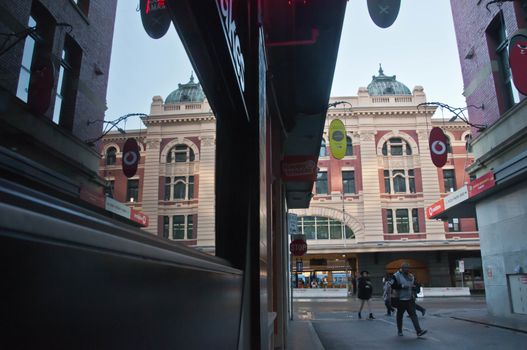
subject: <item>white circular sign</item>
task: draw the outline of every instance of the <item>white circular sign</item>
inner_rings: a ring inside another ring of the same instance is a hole
[[[133,151],[129,151],[124,155],[123,160],[123,162],[128,166],[135,164],[138,158],[137,155],[137,153]]]
[[[446,147],[445,143],[441,141],[434,141],[432,144],[431,151],[436,154],[439,155],[441,155],[445,153],[447,148]],[[439,150],[438,148],[439,146]]]

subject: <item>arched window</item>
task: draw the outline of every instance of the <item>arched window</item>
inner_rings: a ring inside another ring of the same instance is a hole
[[[327,153],[326,142],[324,138],[322,138],[321,143],[319,154],[319,157],[323,157],[327,156]]]
[[[109,147],[106,152],[106,165],[115,165],[116,163],[116,154],[117,152],[115,147]]]
[[[166,163],[179,162],[193,162],[195,159],[194,151],[188,146],[183,144],[178,144],[170,149],[167,155]]]
[[[395,156],[412,155],[412,149],[409,143],[401,138],[394,137],[387,140],[384,144],[382,148],[382,154],[385,156],[390,155]]]
[[[314,239],[321,240],[334,239],[341,240],[344,236],[346,240],[355,238],[353,230],[338,220],[328,218],[319,216],[306,216],[297,218],[300,231],[306,236],[306,239]]]
[[[348,156],[352,156],[353,154],[353,146],[351,137],[347,136],[346,139],[347,140],[346,145],[346,151],[345,155]]]

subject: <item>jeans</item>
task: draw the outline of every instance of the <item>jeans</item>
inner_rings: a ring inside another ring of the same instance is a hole
[[[397,315],[396,317],[398,332],[402,332],[402,326],[403,316],[406,310],[409,314],[416,332],[420,332],[421,328],[418,321],[415,309],[415,304],[414,300],[399,300],[397,306]]]

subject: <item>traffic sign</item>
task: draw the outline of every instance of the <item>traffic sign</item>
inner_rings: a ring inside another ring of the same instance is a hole
[[[292,255],[296,256],[300,256],[304,255],[307,251],[307,244],[304,240],[298,239],[294,239],[290,244],[290,251]]]

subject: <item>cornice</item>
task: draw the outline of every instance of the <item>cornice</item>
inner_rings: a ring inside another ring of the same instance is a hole
[[[214,121],[215,117],[213,114],[205,113],[202,114],[184,115],[168,115],[150,116],[142,121],[147,125],[159,124],[182,123],[186,122],[207,121]]]

